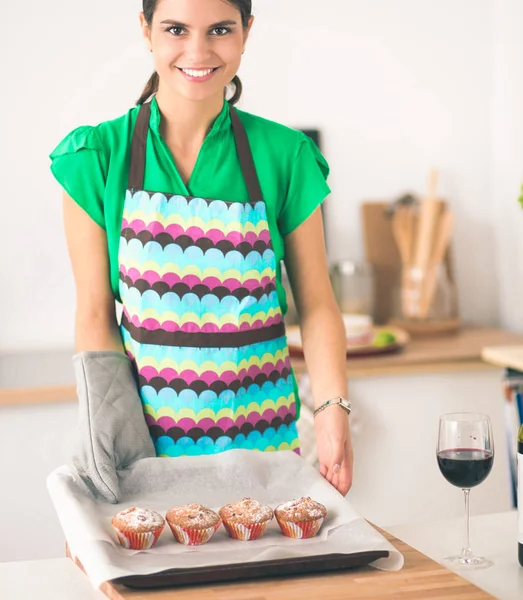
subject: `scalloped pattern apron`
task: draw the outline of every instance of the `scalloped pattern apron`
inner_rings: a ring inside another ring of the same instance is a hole
[[[123,305],[121,333],[126,351],[135,365],[144,413],[158,456],[173,456],[212,454],[236,448],[264,451],[291,450],[299,453],[294,386],[282,313],[276,290],[276,263],[267,218],[267,213],[246,132],[235,109],[231,106],[231,119],[237,151],[251,201],[246,203],[183,196],[144,190],[145,158],[151,106],[145,103],[140,109],[132,140],[129,180],[124,209],[119,250],[120,292]]]

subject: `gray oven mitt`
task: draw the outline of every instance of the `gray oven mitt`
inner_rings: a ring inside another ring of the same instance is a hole
[[[119,498],[119,488],[117,471],[125,468],[139,459],[155,457],[155,449],[146,424],[131,361],[126,355],[117,351],[87,351],[73,356],[73,363],[76,377],[79,412],[78,420],[79,436],[76,449],[72,458],[73,465],[82,479],[99,495],[111,503],[117,503]]]

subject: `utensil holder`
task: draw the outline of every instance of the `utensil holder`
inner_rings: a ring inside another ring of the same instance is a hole
[[[421,321],[444,321],[457,318],[458,313],[457,306],[457,292],[454,284],[450,278],[445,263],[441,263],[434,265],[429,265],[425,270],[412,266],[403,266],[400,289],[400,309],[398,317],[402,319]]]

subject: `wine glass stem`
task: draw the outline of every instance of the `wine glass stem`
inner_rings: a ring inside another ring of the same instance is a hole
[[[470,505],[469,501],[470,489],[463,489],[465,501],[465,523],[464,540],[461,555],[464,558],[472,556],[472,551],[470,547],[469,533],[470,511]]]

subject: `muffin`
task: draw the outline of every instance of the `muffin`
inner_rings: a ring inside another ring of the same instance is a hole
[[[165,525],[165,520],[161,515],[151,510],[142,508],[132,507],[122,511],[113,517],[111,523],[121,545],[126,549],[141,550],[145,550],[153,547],[156,543]]]
[[[219,512],[220,516],[223,521],[225,529],[231,538],[244,541],[251,541],[260,538],[265,531],[270,521],[273,519],[274,513],[270,507],[248,497],[239,501],[227,505],[221,508]]]
[[[326,507],[308,497],[301,497],[303,498],[294,499],[278,506],[275,510],[275,515],[281,530],[284,535],[292,538],[301,539],[310,538],[316,535],[319,531],[323,523],[327,513]]]
[[[207,543],[212,537],[221,524],[221,518],[217,513],[199,504],[190,504],[182,506],[176,506],[172,508],[167,512],[166,517],[167,522],[176,540],[181,544],[193,546],[201,545]]]

